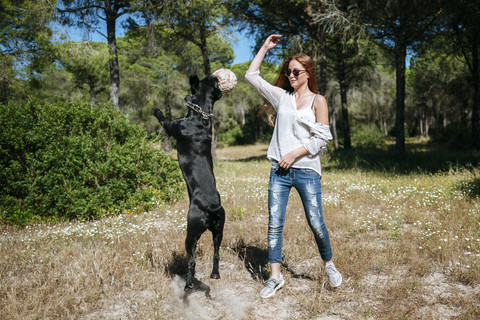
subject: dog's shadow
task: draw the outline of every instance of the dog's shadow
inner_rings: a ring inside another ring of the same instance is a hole
[[[259,248],[254,246],[246,245],[242,240],[234,246],[229,248],[238,256],[240,261],[242,261],[246,269],[250,274],[253,280],[257,281],[261,281],[267,278],[269,273],[266,267],[268,264],[268,250]],[[165,266],[165,272],[169,277],[174,278],[176,275],[182,279],[182,286],[186,283],[188,268],[188,257],[184,254],[173,252],[169,262]],[[210,294],[211,290],[208,285],[195,278],[193,288],[184,292],[183,297],[183,302],[188,304],[188,298],[192,293],[200,291],[205,292],[205,296],[209,299],[212,298]]]
[[[165,273],[172,278],[178,275],[183,281],[182,286],[186,283],[188,270],[188,257],[184,254],[181,255],[174,251],[170,262],[166,264],[165,269]],[[186,291],[185,290],[182,298],[184,303],[188,305],[188,297],[193,293],[198,291],[205,292],[205,296],[209,299],[212,299],[210,294],[211,290],[210,287],[206,284],[195,278],[194,279],[193,288]]]
[[[172,256],[170,260],[165,266],[165,273],[169,276],[173,278],[176,275],[186,275],[188,271],[188,257],[184,254],[179,254],[175,251],[173,251]]]

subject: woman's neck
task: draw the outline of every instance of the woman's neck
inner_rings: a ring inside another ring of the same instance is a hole
[[[312,93],[309,89],[307,85],[301,87],[296,90],[294,90],[294,93],[297,98],[302,97],[302,96],[312,94]]]

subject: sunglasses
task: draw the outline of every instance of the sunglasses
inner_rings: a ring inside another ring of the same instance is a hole
[[[307,70],[300,70],[296,69],[292,70],[288,68],[288,69],[285,70],[285,74],[288,78],[292,72],[294,76],[297,77],[302,73],[305,72],[309,73],[308,72]]]

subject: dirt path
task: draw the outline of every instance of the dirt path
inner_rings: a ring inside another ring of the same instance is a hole
[[[402,275],[402,270],[398,273],[399,278],[372,274],[359,280],[365,289],[365,294],[358,294],[350,283],[355,281],[347,278],[339,289],[330,289],[322,278],[318,279],[303,277],[293,274],[286,275],[286,285],[269,299],[261,299],[257,293],[262,287],[260,281],[255,281],[239,260],[239,263],[221,262],[222,280],[211,280],[204,271],[210,268],[209,263],[198,263],[197,278],[206,280],[202,284],[203,288],[198,288],[187,295],[184,294],[183,288],[185,281],[181,275],[175,275],[169,282],[171,295],[159,302],[162,316],[158,319],[180,319],[193,320],[228,319],[232,320],[251,319],[264,319],[268,320],[289,319],[335,320],[358,319],[383,319],[374,315],[384,299],[382,287],[392,282],[399,281]],[[449,283],[446,277],[440,273],[436,273],[424,279],[422,294],[414,298],[422,301],[423,307],[412,315],[412,319],[452,319],[457,317],[461,310],[444,302],[453,296],[474,301],[480,296],[480,285],[474,288],[458,284]],[[148,289],[128,296],[120,295],[112,301],[104,301],[102,308],[90,314],[82,319],[144,319],[135,311],[150,307],[145,302],[156,298],[154,291]],[[309,313],[305,299],[309,295],[324,300],[325,310],[322,314]],[[367,304],[371,309],[371,316],[356,311],[364,310]],[[209,287],[209,299],[204,287]]]

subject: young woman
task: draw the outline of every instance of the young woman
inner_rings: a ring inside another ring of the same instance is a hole
[[[329,235],[323,217],[321,198],[321,171],[320,154],[325,148],[328,141],[332,139],[329,127],[327,102],[323,96],[315,94],[316,89],[315,66],[311,58],[303,54],[294,55],[284,61],[274,85],[267,82],[260,76],[260,66],[267,52],[276,46],[282,35],[270,35],[266,40],[251,63],[245,77],[270,103],[277,113],[273,135],[267,153],[267,158],[272,161],[269,186],[268,206],[269,210],[268,239],[269,260],[271,268],[271,278],[266,281],[265,286],[260,293],[261,297],[266,298],[273,296],[277,290],[285,284],[280,267],[282,259],[283,229],[288,198],[292,186],[298,191],[303,204],[308,223],[312,231],[332,287],[338,287],[342,281],[342,277],[335,267],[332,261],[332,253]]]

